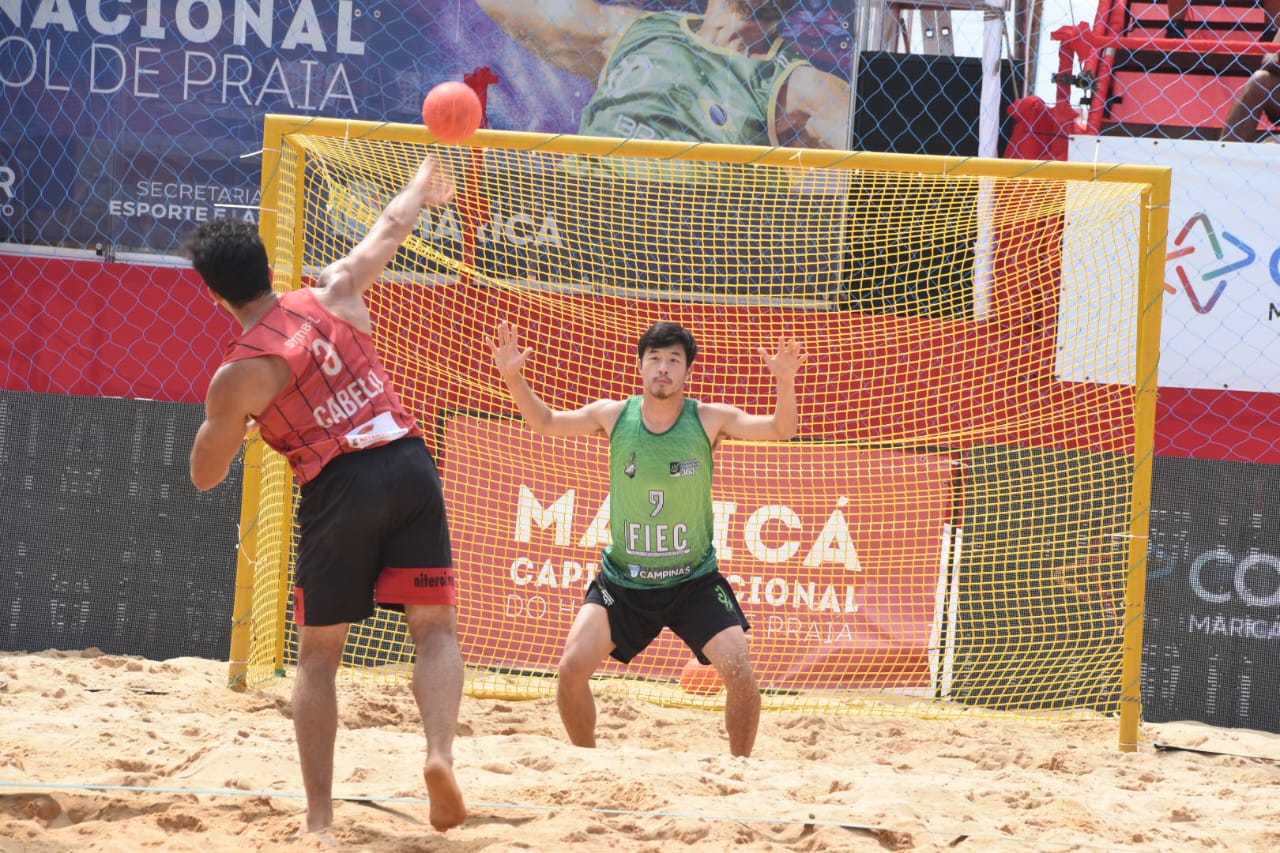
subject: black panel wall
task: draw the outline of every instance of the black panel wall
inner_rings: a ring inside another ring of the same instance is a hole
[[[242,468],[237,461],[227,482],[203,495],[190,484],[187,455],[204,410],[200,405],[0,391],[0,649],[10,651],[97,648],[111,654],[139,655],[156,660],[184,656],[225,659],[229,651]]]
[[[982,80],[981,58],[938,56],[881,52],[863,52],[859,66],[851,147],[855,150],[914,154],[978,156],[979,116]],[[1013,64],[1005,59],[1001,64],[1001,129],[999,151],[1002,155],[1014,125],[1006,110],[1022,89]]]
[[[1155,458],[1143,663],[1144,718],[1153,722],[1189,720],[1280,733],[1280,466],[1175,458]]]

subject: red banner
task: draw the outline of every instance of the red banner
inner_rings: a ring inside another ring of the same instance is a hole
[[[729,442],[718,449],[716,460],[716,542],[722,574],[728,577],[752,625],[750,643],[762,687],[778,690],[878,687],[919,689],[930,686],[929,639],[935,624],[944,527],[954,509],[951,456],[823,445]],[[467,662],[519,671],[552,672],[589,581],[599,569],[601,549],[608,544],[607,443],[603,438],[552,438],[533,435],[520,422],[457,414],[444,420],[441,461],[461,588],[461,641]],[[674,679],[691,654],[675,636],[666,631],[626,669],[610,660],[603,672],[661,679]]]

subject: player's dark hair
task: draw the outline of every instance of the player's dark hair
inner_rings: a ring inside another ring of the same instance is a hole
[[[638,358],[643,359],[648,350],[675,346],[679,346],[684,350],[686,359],[686,366],[692,365],[696,357],[698,350],[694,337],[689,331],[678,324],[666,321],[660,321],[649,328],[639,339],[637,347]]]
[[[271,290],[271,275],[267,253],[256,227],[238,219],[220,218],[201,223],[189,237],[184,248],[186,256],[191,259],[193,266],[212,291],[235,307],[241,307]]]

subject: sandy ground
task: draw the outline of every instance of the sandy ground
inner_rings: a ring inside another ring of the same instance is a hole
[[[567,745],[551,699],[522,702],[463,699],[455,766],[471,812],[465,826],[441,835],[430,828],[422,779],[423,741],[412,697],[402,684],[341,684],[334,826],[322,834],[294,839],[304,804],[293,739],[287,678],[256,693],[227,690],[225,662],[186,658],[160,662],[88,651],[0,654],[0,851],[244,851],[248,850],[479,851],[853,851],[1280,850],[1280,736],[1186,724],[1146,725],[1139,750],[1122,754],[1115,720],[1052,724],[962,719],[864,718],[766,713],[752,758],[730,758],[719,715],[602,696],[597,750]]]

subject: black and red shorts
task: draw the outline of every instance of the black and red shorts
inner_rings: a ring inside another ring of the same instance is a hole
[[[303,485],[297,512],[299,545],[294,582],[294,619],[299,625],[320,626],[361,621],[380,607],[403,611],[403,604],[457,604],[457,594],[449,533],[440,478],[434,462],[421,437],[406,437],[385,445],[342,455],[332,460],[316,478]]]
[[[723,630],[736,625],[749,632],[750,625],[728,581],[717,570],[674,586],[643,589],[629,588],[610,582],[602,572],[597,574],[588,588],[583,601],[603,606],[607,611],[614,648],[610,656],[626,664],[647,647],[666,626],[680,637],[702,663],[709,663],[703,652],[705,644]]]

